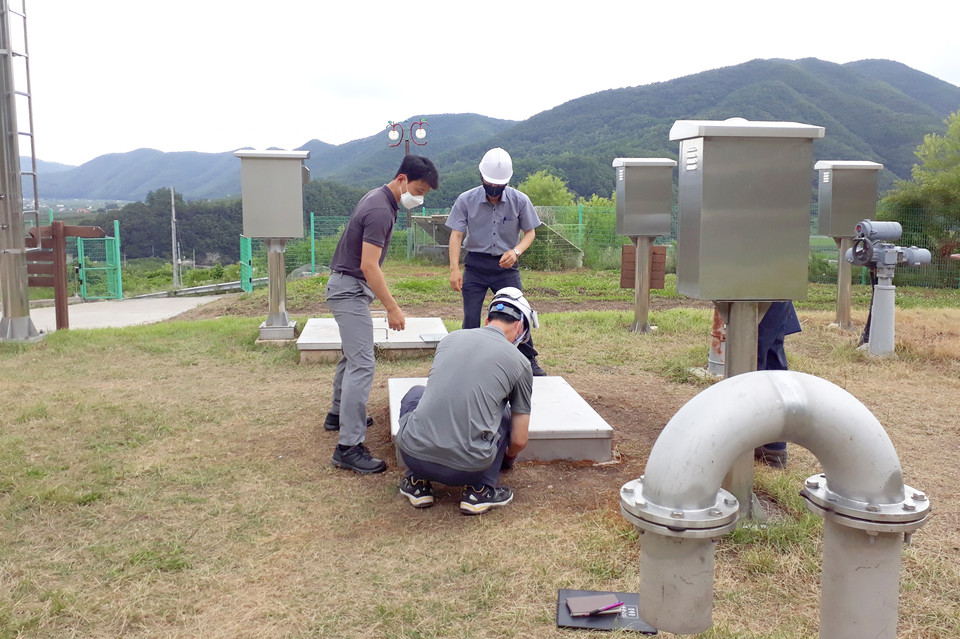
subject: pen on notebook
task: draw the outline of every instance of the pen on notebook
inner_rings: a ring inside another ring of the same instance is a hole
[[[593,616],[605,611],[624,605],[622,601],[616,603],[590,611],[587,616]]]

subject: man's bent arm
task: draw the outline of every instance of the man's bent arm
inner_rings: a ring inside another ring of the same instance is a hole
[[[506,450],[505,454],[509,457],[514,457],[520,453],[526,446],[528,442],[530,414],[512,413],[511,424],[510,443]]]
[[[387,285],[385,278],[379,264],[379,259],[383,249],[379,246],[363,241],[360,268],[368,285],[387,311],[388,326],[395,330],[403,330],[405,326],[405,317],[399,306],[392,296]]]
[[[533,242],[536,234],[535,229],[531,229],[528,231],[524,231],[522,237],[514,250],[508,251],[502,255],[499,263],[502,268],[510,268],[518,261],[519,257],[518,253],[523,254]]]
[[[449,245],[450,282],[452,289],[458,292],[462,290],[462,273],[460,269],[460,259],[461,247],[464,235],[462,231],[451,230]]]

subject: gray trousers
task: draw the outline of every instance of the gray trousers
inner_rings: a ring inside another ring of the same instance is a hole
[[[326,289],[326,302],[333,314],[339,329],[343,354],[337,365],[334,377],[331,413],[340,414],[340,427],[338,443],[343,446],[353,446],[365,440],[367,415],[366,408],[373,381],[375,366],[374,340],[371,314],[369,308],[375,296],[365,281],[345,274],[334,272],[330,276]]]

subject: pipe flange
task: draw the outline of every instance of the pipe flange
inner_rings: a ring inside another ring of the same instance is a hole
[[[825,473],[810,476],[806,481],[800,495],[807,500],[809,509],[818,514],[831,513],[837,515],[836,521],[852,527],[883,532],[888,527],[890,532],[904,530],[908,528],[915,530],[922,526],[929,514],[930,506],[929,500],[923,492],[904,485],[905,500],[891,503],[876,503],[857,500],[839,495],[829,489]]]
[[[722,536],[735,528],[739,512],[739,501],[727,490],[719,490],[714,504],[703,508],[687,509],[663,506],[651,502],[643,497],[643,476],[622,485],[620,493],[621,512],[626,519],[642,530],[649,531],[668,536],[701,538]]]
[[[809,510],[825,519],[829,519],[836,524],[865,531],[867,534],[892,533],[909,535],[925,525],[929,517],[928,513],[918,520],[906,522],[876,522],[853,518],[823,508],[808,500],[806,504]]]

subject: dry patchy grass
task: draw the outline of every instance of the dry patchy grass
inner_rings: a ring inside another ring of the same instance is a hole
[[[297,365],[295,349],[253,346],[260,317],[165,323],[154,327],[57,333],[36,345],[0,345],[4,425],[0,438],[0,637],[529,637],[543,639],[570,635],[554,627],[557,588],[634,590],[641,539],[618,513],[618,487],[641,474],[650,448],[668,418],[706,384],[686,372],[706,362],[711,314],[709,308],[664,307],[654,311],[655,335],[627,333],[632,310],[546,313],[536,340],[548,371],[563,376],[615,428],[620,464],[599,467],[577,463],[521,464],[504,479],[517,491],[512,506],[474,519],[457,514],[458,491],[440,488],[436,508],[414,511],[396,492],[400,475],[394,463],[383,476],[362,477],[333,469],[328,462],[336,439],[320,426],[328,406],[332,365]],[[827,328],[833,313],[801,311],[805,331],[787,339],[792,368],[824,377],[853,393],[882,421],[898,449],[908,483],[929,493],[935,513],[904,553],[899,636],[929,639],[960,634],[960,499],[956,494],[960,440],[956,406],[960,391],[960,309],[898,310],[897,358],[876,360],[855,349],[856,335]],[[820,470],[812,455],[792,445],[790,467],[784,475],[758,468],[758,486],[783,512],[769,533],[740,532],[718,547],[714,627],[705,637],[813,637],[817,634],[820,562],[819,524],[792,501],[804,478]],[[376,421],[367,439],[374,453],[391,461],[386,380],[393,376],[426,376],[430,361],[379,362],[369,408]],[[439,309],[448,320],[459,314],[455,307]]]

